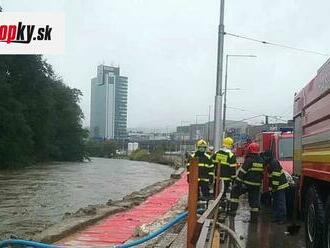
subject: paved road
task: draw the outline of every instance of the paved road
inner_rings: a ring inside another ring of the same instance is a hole
[[[253,224],[248,222],[250,217],[249,208],[248,204],[245,199],[242,199],[243,203],[240,207],[237,215],[235,218],[235,229],[238,234],[242,236],[247,248],[305,248],[305,240],[304,233],[303,224],[301,224],[301,229],[298,234],[295,236],[285,235],[287,225],[280,225],[271,223],[271,210],[263,208],[260,214],[257,224]]]

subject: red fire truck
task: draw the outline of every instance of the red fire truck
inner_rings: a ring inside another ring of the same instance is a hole
[[[295,95],[294,102],[294,173],[298,178],[298,185],[299,189],[297,197],[302,215],[304,215],[306,239],[306,247],[311,248],[326,247],[330,247],[330,59],[318,70],[316,77],[303,88],[299,93]]]
[[[257,134],[255,140],[260,146],[260,151],[263,152],[267,150],[272,150],[275,157],[281,164],[281,165],[286,172],[291,175],[293,172],[293,136],[292,129],[283,129],[280,131],[272,131],[264,132]],[[238,144],[235,149],[235,152],[238,159],[239,163],[243,162],[249,142],[245,142],[247,143]]]
[[[279,131],[268,131],[262,132],[256,135],[255,141],[260,145],[260,151],[263,152],[267,150],[271,150],[276,158],[280,163],[284,171],[289,182],[294,183],[291,176],[293,172],[293,136],[292,129],[284,128]],[[271,196],[269,190],[269,178],[266,170],[265,172],[263,182],[263,193],[261,198],[261,202],[266,206],[270,206],[271,202]],[[243,163],[247,150],[249,142],[237,145],[236,149],[236,153],[237,159],[239,164]],[[287,192],[287,202],[288,216],[292,216],[293,196],[294,191],[291,187]]]
[[[284,170],[290,174],[292,174],[293,170],[293,136],[292,129],[283,129],[279,132],[262,132],[256,136],[256,142],[259,143],[261,152],[268,150],[272,151],[275,157],[280,163]]]
[[[256,135],[256,141],[260,146],[261,153],[270,149],[273,153],[275,158],[278,160],[282,167],[289,183],[291,187],[286,191],[286,195],[287,201],[286,200],[287,208],[287,215],[291,218],[293,211],[293,196],[294,192],[292,175],[293,171],[293,132],[292,128],[284,128],[279,131],[263,132]],[[271,195],[269,189],[269,177],[266,169],[264,173],[263,184],[263,193],[261,197],[261,201],[264,205],[269,206],[271,205]]]

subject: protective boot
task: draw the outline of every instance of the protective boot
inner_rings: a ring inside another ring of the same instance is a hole
[[[227,215],[231,217],[235,217],[237,213],[237,211],[235,210],[230,210],[230,208],[227,212]]]
[[[250,222],[253,223],[257,223],[258,221],[258,212],[254,211],[251,211],[250,214]]]
[[[227,215],[233,217],[235,217],[237,213],[237,207],[236,209],[234,205],[234,208],[231,203],[227,209]]]
[[[236,216],[236,214],[238,207],[238,203],[236,202],[231,201],[233,200],[229,200],[229,205],[227,213],[229,216],[234,216],[232,217]]]

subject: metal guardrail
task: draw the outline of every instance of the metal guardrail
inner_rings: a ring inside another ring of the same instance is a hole
[[[245,248],[245,245],[240,239],[235,231],[231,229],[227,226],[221,223],[216,223],[219,227],[227,232],[230,236],[233,241],[233,242],[235,246],[235,247],[240,248]]]

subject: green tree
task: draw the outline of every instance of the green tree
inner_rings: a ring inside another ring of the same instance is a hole
[[[27,124],[24,117],[22,109],[23,109],[22,105],[16,100],[11,90],[10,85],[5,81],[4,74],[0,72],[0,93],[0,162],[0,167],[10,167],[16,164],[27,164],[31,162],[31,158],[29,155],[33,149],[32,134],[30,127]]]
[[[67,161],[81,160],[86,156],[85,149],[85,142],[88,132],[82,128],[83,114],[79,106],[79,100],[82,95],[78,89],[72,89],[65,85],[55,74],[52,68],[41,56],[31,55],[27,55],[21,56],[17,55],[11,56],[2,55],[0,58],[0,90],[1,94],[0,103],[0,150],[1,162],[0,167],[6,164],[21,164],[22,158],[26,161],[66,160]],[[12,148],[10,153],[3,154],[8,146]]]

